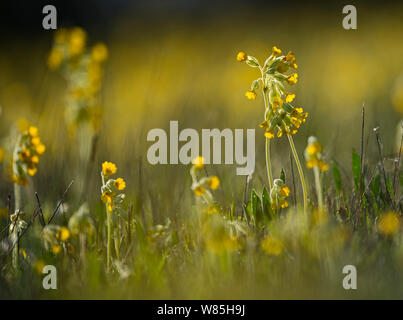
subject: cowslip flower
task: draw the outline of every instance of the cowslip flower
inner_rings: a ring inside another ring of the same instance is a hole
[[[117,168],[115,164],[111,162],[105,161],[106,162],[102,163],[102,171],[104,176],[107,177],[116,173],[117,169]]]
[[[194,158],[192,161],[193,166],[197,169],[200,169],[204,167],[205,160],[204,159],[202,156],[197,156],[199,157]]]
[[[236,59],[238,60],[236,61],[242,62],[246,60],[247,58],[247,54],[244,52],[242,51],[238,53]]]
[[[117,178],[114,183],[114,187],[118,190],[121,191],[125,189],[126,185],[125,181],[121,178]]]
[[[246,91],[245,96],[250,100],[255,100],[257,95],[256,94],[254,91],[250,90],[248,91]]]
[[[200,175],[204,166],[205,161],[203,157],[199,156],[192,160],[192,166],[190,172],[192,178],[192,182],[191,189],[196,196],[204,201],[207,206],[207,208],[211,208],[215,207],[213,195],[210,191],[216,190],[220,184],[220,179],[216,176],[207,176],[199,178],[199,174]],[[211,213],[213,212],[207,209],[206,211]]]
[[[316,137],[312,136],[308,138],[308,144],[306,148],[304,153],[306,161],[306,165],[308,168],[312,168],[317,167],[322,171],[327,171],[329,167],[327,163],[325,161],[322,152],[322,146],[319,142]]]
[[[285,185],[283,180],[281,179],[275,179],[273,183],[273,186],[270,193],[271,202],[271,206],[273,210],[279,209],[280,208],[284,208],[288,207],[288,203],[286,199],[289,195],[290,193],[290,189]]]
[[[107,271],[111,270],[110,269],[111,259],[111,242],[112,220],[112,212],[119,214],[123,210],[122,205],[125,198],[125,194],[119,192],[126,188],[126,182],[121,178],[113,179],[109,178],[107,181],[106,179],[117,172],[117,166],[111,162],[105,161],[102,165],[101,177],[102,179],[101,196],[101,200],[105,205],[107,217]]]
[[[33,176],[38,172],[37,166],[40,160],[39,156],[45,152],[46,148],[42,142],[38,134],[38,128],[27,123],[24,127],[21,128],[22,130],[17,143],[14,150],[13,159],[13,180],[15,184],[26,186],[29,184],[28,180],[28,176]]]

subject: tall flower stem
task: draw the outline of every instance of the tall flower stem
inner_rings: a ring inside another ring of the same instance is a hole
[[[107,270],[109,273],[110,269],[110,263],[111,257],[110,253],[111,243],[111,212],[108,208],[106,209],[107,213]]]
[[[320,173],[319,168],[318,166],[314,166],[313,171],[314,169],[314,173],[316,189],[318,200],[318,206],[320,211],[324,210],[323,209],[323,199],[321,183],[320,178]]]
[[[266,168],[268,177],[270,191],[272,189],[273,185],[273,179],[271,167],[270,152],[270,139],[266,138],[265,137],[266,141],[265,146],[266,164]],[[269,105],[267,97],[267,90],[263,84],[263,90],[262,88],[265,106],[265,119],[266,121],[266,117],[269,110]],[[263,79],[263,75],[262,73],[262,77]]]
[[[110,253],[111,249],[111,217],[112,211],[108,209],[108,206],[106,205],[105,204],[107,216],[107,272],[111,271],[110,270],[110,265],[111,257]],[[105,184],[105,180],[104,175],[101,171],[102,183],[104,186]]]
[[[14,195],[15,205],[14,210],[22,209],[21,208],[22,203],[21,200],[21,186],[15,182],[14,183]],[[18,146],[20,145],[21,141],[21,136],[20,136],[14,148],[13,153],[13,170],[14,174],[18,171],[16,167],[17,166],[16,164],[18,157]]]
[[[290,145],[292,151],[298,170],[301,182],[303,192],[304,206],[304,212],[306,212],[307,206],[307,192],[305,180],[301,164],[297,153],[296,150],[291,134],[288,133],[287,135]]]

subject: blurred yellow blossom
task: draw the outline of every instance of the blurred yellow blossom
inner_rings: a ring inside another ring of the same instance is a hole
[[[262,250],[266,253],[270,255],[278,256],[279,255],[283,252],[283,242],[278,238],[277,237],[267,236],[266,238],[262,240],[261,245]]]
[[[382,214],[378,222],[378,229],[381,234],[385,236],[392,236],[398,232],[400,224],[400,220],[398,214],[394,212],[387,212],[389,213]]]
[[[250,100],[255,100],[257,95],[256,94],[254,91],[248,90],[250,91],[246,91],[245,96]]]
[[[248,55],[244,52],[242,51],[238,53],[237,56],[237,61],[241,62],[246,60],[247,56]]]
[[[201,156],[197,156],[199,157],[194,158],[192,161],[193,166],[198,169],[200,169],[204,167],[204,163],[205,161],[203,157]]]

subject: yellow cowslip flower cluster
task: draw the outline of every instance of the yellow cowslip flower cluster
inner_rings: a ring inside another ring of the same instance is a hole
[[[75,246],[68,241],[71,239],[71,232],[67,227],[55,225],[46,225],[42,231],[42,238],[46,249],[51,251],[52,253],[56,255],[62,252],[63,248],[68,254],[73,255],[75,251]]]
[[[111,162],[106,161],[102,164],[102,168],[101,175],[103,184],[101,188],[101,200],[105,203],[106,207],[109,212],[113,211],[115,209],[119,209],[121,204],[122,204],[125,197],[125,194],[118,192],[123,190],[127,187],[125,182],[122,178],[112,179],[108,179],[106,182],[105,179],[117,172],[117,168],[115,164]]]
[[[398,214],[394,212],[388,212],[386,213],[381,215],[377,224],[378,229],[381,234],[385,236],[391,236],[395,235],[398,231],[400,226],[400,219]]]
[[[291,190],[287,187],[282,179],[275,179],[273,182],[273,186],[270,192],[271,203],[271,207],[274,211],[280,208],[284,208],[288,207],[288,203],[286,199],[289,195]]]
[[[48,58],[48,65],[51,70],[61,69],[62,73],[66,80],[68,85],[67,106],[65,112],[66,121],[73,133],[74,127],[83,122],[89,122],[96,132],[100,124],[102,112],[99,103],[99,92],[102,86],[103,70],[103,64],[108,57],[108,50],[104,43],[96,43],[89,51],[86,46],[87,36],[85,31],[79,27],[75,27],[70,29],[60,29],[56,31],[52,48]]]
[[[37,172],[37,166],[39,162],[39,157],[45,152],[46,148],[42,142],[38,134],[38,127],[28,125],[27,128],[22,131],[18,139],[18,141],[15,147],[13,157],[13,181],[17,184],[25,186],[29,185],[28,179],[28,175],[33,177]]]
[[[261,72],[261,77],[253,81],[250,89],[244,94],[248,99],[252,100],[256,99],[256,91],[262,84],[265,102],[266,106],[265,119],[259,126],[265,129],[265,137],[269,139],[275,136],[275,129],[279,138],[287,133],[295,135],[303,122],[304,124],[309,113],[305,113],[301,107],[295,107],[290,104],[295,98],[295,94],[287,92],[284,85],[286,84],[291,85],[296,84],[298,80],[298,74],[294,73],[287,75],[286,73],[290,68],[297,69],[296,59],[294,54],[290,52],[286,55],[282,55],[282,51],[274,45],[271,55],[266,60],[262,67],[256,58],[248,55],[244,52],[239,52],[237,56],[237,60],[245,63],[252,67],[259,68]]]
[[[306,161],[306,165],[308,168],[312,168],[317,167],[322,171],[327,171],[329,167],[327,163],[324,160],[322,153],[322,147],[316,137],[312,136],[308,138],[308,144],[306,148],[304,153]]]
[[[213,202],[213,197],[211,193],[208,189],[215,190],[219,187],[220,181],[217,176],[213,176],[205,177],[198,179],[197,174],[200,170],[204,168],[204,163],[205,161],[203,157],[200,156],[193,159],[192,164],[193,164],[190,173],[192,177],[192,190],[196,196],[202,197],[210,206]]]

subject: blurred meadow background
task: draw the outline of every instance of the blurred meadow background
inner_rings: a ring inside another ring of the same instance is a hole
[[[126,205],[145,230],[167,225],[168,217],[177,233],[194,214],[195,204],[189,165],[150,165],[147,160],[147,132],[155,127],[169,130],[169,120],[179,120],[179,129],[226,128],[256,128],[256,169],[248,189],[261,190],[267,184],[263,129],[257,127],[264,113],[262,95],[252,102],[243,95],[257,75],[256,70],[236,62],[236,54],[242,50],[264,62],[274,45],[286,52],[293,51],[297,57],[299,81],[292,89],[309,117],[294,139],[301,158],[309,136],[314,135],[319,138],[329,163],[338,163],[343,184],[348,188],[353,187],[352,150],[361,151],[361,107],[365,104],[365,145],[366,169],[369,180],[379,161],[376,137],[372,129],[379,126],[385,169],[392,172],[402,136],[399,127],[403,112],[403,4],[396,2],[355,2],[358,13],[358,30],[344,30],[342,26],[342,1],[330,3],[286,1],[119,1],[81,1],[55,2],[58,13],[58,28],[80,27],[86,31],[88,47],[102,41],[108,49],[98,103],[103,114],[92,152],[90,131],[78,131],[72,136],[65,120],[66,82],[59,72],[50,69],[47,63],[55,32],[42,29],[42,7],[46,4],[17,1],[2,8],[0,65],[0,144],[2,148],[0,180],[0,207],[7,207],[7,196],[14,191],[10,173],[10,160],[16,139],[17,122],[23,119],[37,127],[46,149],[38,165],[38,172],[23,191],[23,209],[29,216],[36,206],[34,191],[40,196],[45,217],[49,217],[70,181],[75,180],[54,222],[65,226],[72,214],[86,201],[99,233],[104,233],[104,210],[100,197],[101,179],[99,174],[103,161],[114,162],[126,182]],[[396,241],[393,263],[381,253],[376,240],[369,240],[372,260],[360,269],[369,282],[362,281],[356,294],[341,289],[342,266],[362,261],[354,252],[358,244],[352,240],[343,254],[337,254],[344,231],[335,227],[317,234],[309,229],[309,238],[305,237],[305,221],[292,238],[290,213],[283,221],[275,221],[271,229],[280,231],[295,250],[280,261],[264,260],[249,253],[230,258],[231,264],[221,256],[205,258],[202,251],[195,260],[177,248],[164,255],[177,262],[164,262],[159,270],[146,267],[160,263],[159,255],[145,254],[142,260],[125,267],[130,276],[123,276],[126,286],[109,285],[97,259],[105,254],[102,240],[88,252],[86,272],[74,271],[75,277],[64,277],[58,291],[48,292],[40,288],[40,276],[19,275],[18,289],[3,268],[1,298],[106,298],[365,298],[402,297],[403,289],[396,271],[384,276],[383,270],[399,270],[403,263],[401,240]],[[235,166],[207,165],[208,173],[219,177],[221,185],[214,195],[224,211],[243,211],[245,177],[235,175]],[[291,157],[287,140],[284,136],[272,143],[273,176],[279,177],[282,168],[289,180]],[[40,226],[35,224],[21,241],[34,262],[39,258],[57,263],[55,255],[36,250],[39,240]],[[324,199],[330,198],[334,192],[333,171],[329,170],[323,176]],[[316,199],[313,173],[304,166],[310,200],[315,208]],[[295,191],[291,184],[291,200],[303,201],[297,179]],[[86,289],[77,291],[76,278],[85,279]],[[255,261],[252,272],[240,259]],[[8,221],[8,211],[3,209],[2,226]],[[306,252],[295,248],[303,245],[307,241]],[[64,259],[61,263],[65,268],[72,262]],[[141,253],[130,253],[134,262]],[[176,267],[180,273],[170,277]]]

